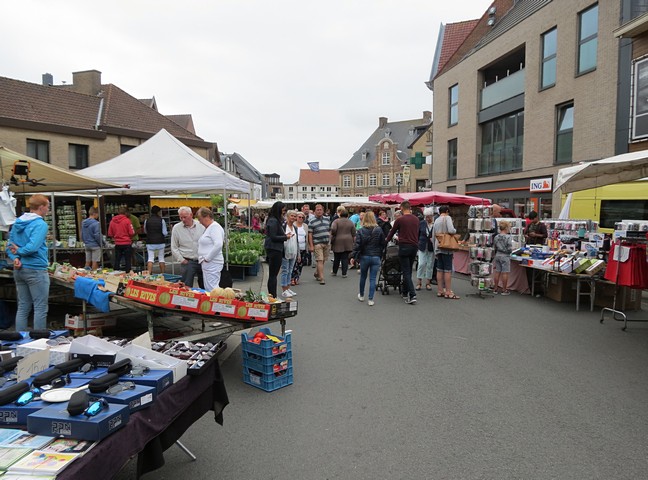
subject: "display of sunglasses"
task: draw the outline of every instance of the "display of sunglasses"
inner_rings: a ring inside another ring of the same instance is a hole
[[[0,387],[4,386],[7,382],[18,380],[16,375],[10,375],[8,376],[4,376],[0,377]]]
[[[79,371],[83,373],[87,373],[97,368],[97,365],[89,362],[90,363],[86,363],[79,368]]]
[[[71,379],[69,374],[66,375],[52,380],[50,384],[39,387],[43,390],[48,390],[52,389],[65,387],[65,386],[70,384],[71,383]]]
[[[71,341],[68,337],[60,336],[61,337],[57,337],[49,339],[44,342],[49,346],[57,346],[71,343]]]
[[[149,373],[151,369],[147,366],[138,365],[138,366],[133,367],[128,375],[128,376],[132,377],[139,376],[143,376]]]
[[[130,382],[126,381],[128,382],[121,382],[114,385],[110,387],[105,391],[109,395],[115,395],[127,390],[130,390],[135,389],[136,384],[134,382]]]
[[[92,403],[83,411],[83,415],[90,417],[95,416],[108,407],[108,402],[102,398]]]
[[[20,397],[15,401],[15,405],[19,406],[23,406],[28,404],[33,401],[40,398],[41,391],[37,388],[35,388],[20,395]]]

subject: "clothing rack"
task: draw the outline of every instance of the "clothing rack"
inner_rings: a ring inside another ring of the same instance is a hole
[[[609,312],[614,320],[625,322],[622,328],[622,331],[626,331],[628,322],[648,322],[648,318],[629,319],[627,315],[624,311],[617,307],[617,297],[619,289],[619,276],[620,266],[617,266],[617,269],[615,277],[615,287],[613,304],[612,308],[604,307],[601,312],[600,323],[603,323],[605,318],[605,314]],[[615,243],[615,254],[617,254],[618,249],[623,243],[630,244],[644,244],[648,245],[648,238],[619,237]]]

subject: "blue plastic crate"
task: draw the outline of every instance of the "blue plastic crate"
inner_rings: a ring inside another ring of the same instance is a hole
[[[180,281],[182,277],[181,275],[177,275],[165,273],[163,274],[162,274],[165,280],[171,282],[175,283]]]
[[[259,260],[254,264],[246,267],[246,275],[255,276],[257,276],[260,270],[260,268],[261,264]]]
[[[293,384],[293,368],[290,367],[282,372],[267,374],[262,373],[244,366],[243,369],[243,379],[245,383],[268,392],[276,390],[289,385]]]
[[[255,371],[265,374],[271,374],[286,370],[292,367],[292,351],[285,354],[272,357],[261,357],[260,359],[246,358],[244,352],[243,366]]]
[[[285,338],[281,336],[272,334],[269,328],[265,327],[258,330],[268,335],[272,335],[282,339],[282,342],[276,343],[268,339],[262,340],[260,344],[253,343],[248,340],[251,338],[245,331],[241,334],[241,341],[242,351],[265,357],[271,357],[280,354],[286,353],[291,351],[291,331],[286,332]]]

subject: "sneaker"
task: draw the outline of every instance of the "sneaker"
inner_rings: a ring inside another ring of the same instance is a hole
[[[347,276],[348,275],[344,274],[343,273],[342,278],[347,278]]]
[[[287,292],[289,292],[291,296],[297,296],[297,293],[293,291],[290,289],[288,289]]]
[[[362,302],[364,301],[364,297],[360,294],[357,295],[358,300]]]
[[[358,275],[359,274],[361,274],[361,270],[359,267],[357,270]]]
[[[501,293],[502,296],[507,296],[511,294],[511,292],[507,290],[502,292]]]
[[[406,298],[405,302],[408,304],[414,304],[418,301],[417,300],[416,296],[413,296]]]
[[[372,300],[368,300],[368,305],[370,306],[374,306],[374,301]]]
[[[330,272],[331,276],[337,276],[337,273],[332,271]]]
[[[282,297],[287,298],[292,297],[292,296],[289,290],[285,290],[287,291],[283,291],[281,294]]]

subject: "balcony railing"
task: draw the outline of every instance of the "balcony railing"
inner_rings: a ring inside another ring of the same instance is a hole
[[[481,108],[482,110],[513,97],[524,93],[525,75],[525,68],[518,71],[501,79],[494,83],[482,89],[481,96]]]
[[[522,166],[523,160],[521,147],[507,147],[483,154],[478,155],[478,175],[481,176],[497,174],[522,170]]]

